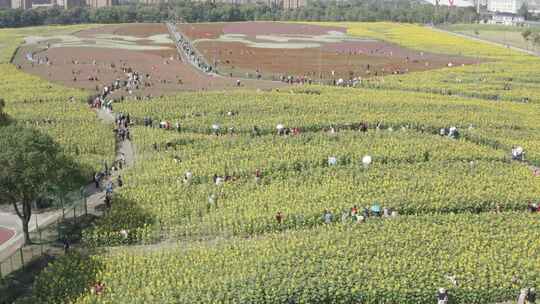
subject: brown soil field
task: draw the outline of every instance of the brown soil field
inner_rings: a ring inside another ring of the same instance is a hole
[[[223,29],[225,23],[197,23],[195,24],[180,24],[176,27],[180,30],[180,32],[187,36],[191,39],[196,39],[205,38],[210,39],[219,38],[220,35],[224,34]]]
[[[26,72],[66,86],[91,90],[100,90],[117,79],[124,80],[127,76],[122,72],[122,67],[129,67],[143,75],[149,74],[151,87],[141,87],[132,94],[138,96],[158,96],[172,94],[181,91],[204,90],[216,90],[236,88],[236,78],[209,76],[197,70],[189,64],[178,59],[176,49],[172,43],[168,45],[159,44],[170,48],[165,50],[133,50],[93,47],[58,47],[46,48],[47,40],[37,45],[22,46],[16,55],[13,63],[19,66]],[[162,24],[130,24],[126,25],[110,25],[78,32],[74,36],[82,38],[91,38],[98,34],[110,34],[136,36],[142,38],[154,35],[167,33],[166,27]],[[242,87],[266,89],[283,86],[281,83],[267,81],[243,80]],[[25,57],[29,51],[35,52],[35,57],[47,58],[51,64],[39,64],[28,61]],[[149,45],[153,41],[139,40],[136,45]],[[114,94],[129,95],[127,91],[118,92]],[[98,80],[89,80],[96,77]]]
[[[179,30],[193,40],[198,50],[206,57],[207,61],[216,65],[220,74],[237,77],[254,76],[258,70],[264,79],[278,79],[282,76],[306,76],[313,79],[335,79],[339,78],[348,79],[355,77],[367,77],[428,70],[447,67],[450,62],[454,66],[466,65],[478,63],[477,59],[426,53],[403,48],[397,45],[381,41],[369,40],[353,40],[337,42],[321,42],[319,47],[291,48],[275,48],[253,47],[243,42],[213,40],[225,34],[238,34],[245,35],[250,42],[264,42],[256,35],[268,35],[289,38],[288,43],[302,43],[301,39],[295,40],[298,36],[323,35],[333,31],[345,33],[345,28],[310,25],[263,22],[248,22],[246,23],[187,24],[178,25]]]
[[[110,34],[126,36],[132,36],[141,38],[167,33],[167,29],[165,24],[159,23],[136,23],[132,24],[109,25],[81,31],[75,34],[76,36],[83,37],[92,37],[98,34]]]
[[[234,22],[230,23],[206,23],[184,24],[179,24],[178,29],[187,36],[194,40],[204,38],[208,39],[217,38],[223,34],[242,34],[250,36],[269,34],[286,35],[321,35],[325,34],[329,31],[334,31],[344,33],[346,33],[346,27],[341,27],[325,26],[302,24],[271,22]]]

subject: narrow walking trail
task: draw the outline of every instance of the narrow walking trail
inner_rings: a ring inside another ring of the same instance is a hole
[[[117,146],[116,159],[119,159],[122,154],[124,155],[125,161],[126,166],[128,167],[132,166],[135,162],[135,151],[133,143],[128,139],[123,141],[117,140]],[[106,109],[102,108],[97,110],[97,116],[103,123],[110,124],[115,124],[115,118],[114,113]]]
[[[16,252],[20,248],[24,245],[24,237],[23,235],[21,221],[10,204],[0,208],[0,262],[4,261]],[[40,228],[46,227],[62,218],[62,210],[54,209],[32,214],[29,224],[29,231],[33,232]],[[97,209],[104,203],[105,195],[105,190],[96,188],[93,182],[84,187],[84,192],[86,197],[88,213],[97,214]],[[135,160],[135,155],[133,146],[130,140],[121,141],[117,140],[116,160],[120,159],[122,153],[125,161],[125,169],[133,165]],[[96,114],[100,122],[111,125],[111,131],[115,121],[114,114],[105,109],[98,109]],[[113,179],[122,171],[116,171],[111,178]]]
[[[480,42],[494,45],[525,53],[535,56],[540,56],[540,53],[534,51],[528,50],[510,45],[505,44],[480,38],[465,34],[454,32],[440,28],[431,26],[429,26],[430,29],[441,32],[449,34],[455,36]]]

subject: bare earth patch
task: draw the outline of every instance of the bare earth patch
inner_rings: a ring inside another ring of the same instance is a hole
[[[345,28],[302,24],[263,22],[246,22],[242,23],[192,24],[182,24],[178,26],[179,30],[193,41],[198,50],[206,57],[207,61],[215,65],[221,74],[239,76],[254,75],[259,71],[266,79],[277,79],[283,76],[306,76],[313,79],[327,79],[362,77],[368,77],[428,70],[452,66],[457,66],[479,63],[478,59],[433,54],[411,50],[386,42],[347,36]]]
[[[13,62],[26,72],[36,75],[51,81],[71,87],[93,90],[99,90],[118,79],[122,80],[126,78],[123,67],[131,68],[141,74],[150,76],[149,87],[142,86],[131,94],[141,96],[158,96],[188,90],[207,90],[236,88],[236,78],[228,78],[203,74],[178,58],[176,48],[168,36],[167,28],[162,24],[129,24],[127,25],[110,25],[82,31],[73,35],[52,37],[30,37],[26,39],[27,43],[20,48]],[[282,86],[282,84],[274,82],[252,80],[254,81],[242,81],[242,87],[248,87],[266,89]],[[33,62],[29,60],[29,54],[33,54]],[[127,91],[119,94],[129,95]]]

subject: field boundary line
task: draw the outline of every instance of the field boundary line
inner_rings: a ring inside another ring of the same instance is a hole
[[[505,48],[524,53],[528,54],[533,56],[540,57],[540,53],[524,49],[510,45],[505,45],[505,44],[492,41],[480,38],[465,34],[455,32],[436,27],[432,26],[428,26],[430,29],[444,33],[445,33],[459,37],[489,44]]]

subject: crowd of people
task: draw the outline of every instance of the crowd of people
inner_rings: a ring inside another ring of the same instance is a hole
[[[460,136],[460,134],[458,128],[454,126],[452,126],[448,128],[441,128],[439,132],[439,135],[442,136],[447,136],[450,138],[454,139],[458,139]]]
[[[33,68],[35,64],[36,65],[51,65],[53,64],[51,60],[49,60],[49,57],[45,55],[46,56],[37,56],[33,53],[32,52],[28,52],[27,54],[26,52],[26,60],[30,62]]]
[[[131,119],[129,114],[119,113],[120,114],[116,114],[115,121],[115,126],[114,131],[119,141],[131,140],[131,136],[129,127],[131,123]]]
[[[341,218],[340,216],[341,223],[346,223],[350,222],[357,223],[363,223],[370,218],[393,218],[398,217],[399,213],[395,210],[386,207],[382,207],[377,203],[375,203],[371,206],[367,206],[363,208],[358,208],[356,205],[348,209],[341,210]],[[322,213],[321,218],[321,222],[325,224],[331,224],[336,222],[340,219],[337,219],[333,212],[326,208]],[[278,224],[282,224],[285,219],[285,215],[283,211],[278,211],[275,216],[275,219]]]
[[[200,56],[188,38],[179,33],[176,27],[176,24],[168,23],[167,25],[170,31],[174,38],[177,49],[184,54],[189,61],[195,66],[199,69],[206,73],[210,73],[214,70],[212,66],[206,63],[203,56]]]

